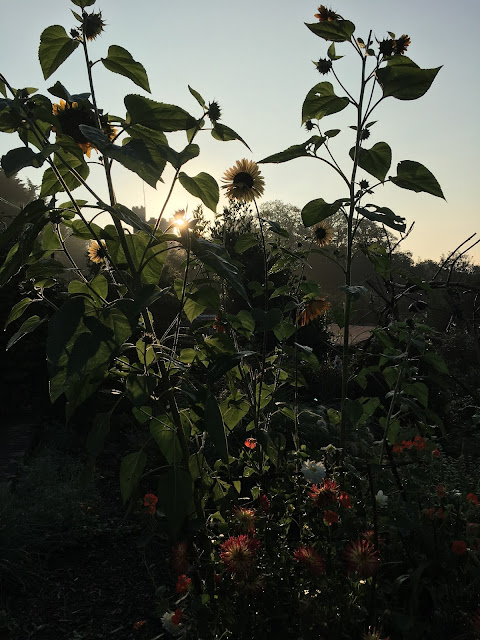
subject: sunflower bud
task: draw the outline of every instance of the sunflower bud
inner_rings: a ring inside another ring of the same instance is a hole
[[[370,131],[367,129],[363,129],[361,133],[361,140],[365,140],[369,138],[370,136]]]
[[[100,12],[97,13],[93,12],[89,14],[85,12],[83,15],[83,31],[86,39],[91,41],[97,38],[104,29],[105,23],[102,19],[102,13]]]
[[[209,103],[208,108],[207,115],[212,122],[215,122],[219,120],[221,116],[221,110],[219,105],[217,101],[213,101]]]
[[[316,63],[316,67],[319,72],[323,75],[328,74],[332,68],[332,64],[331,60],[325,59],[318,59],[320,60]]]
[[[395,44],[396,44],[394,39],[386,39],[382,41],[381,41],[379,45],[379,51],[382,55],[387,56],[392,56],[394,53],[395,48]]]

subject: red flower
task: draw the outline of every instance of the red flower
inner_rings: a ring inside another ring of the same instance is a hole
[[[403,440],[401,444],[402,444],[404,448],[409,449],[411,449],[414,445],[413,441],[408,440],[410,441]]]
[[[477,505],[479,504],[479,500],[476,494],[472,493],[468,493],[466,496],[466,500],[470,502],[475,505]]]
[[[350,509],[351,507],[351,499],[350,495],[344,492],[340,492],[339,498],[338,499],[340,504],[345,508]]]
[[[244,533],[248,533],[255,534],[255,512],[253,509],[239,508],[234,509],[233,518],[239,526],[239,529]]]
[[[436,490],[438,497],[443,498],[445,497],[445,487],[443,484],[439,484],[436,486]]]
[[[394,453],[402,453],[404,449],[404,447],[403,445],[399,443],[395,443],[392,449]]]
[[[440,456],[440,452],[438,448],[436,449],[432,452],[432,456],[436,458],[439,458]]]
[[[303,564],[316,576],[321,575],[325,570],[325,564],[322,557],[315,549],[307,545],[300,547],[294,551],[294,556],[299,562]]]
[[[339,521],[339,517],[337,513],[333,511],[329,510],[325,510],[323,516],[324,523],[328,526],[333,525],[331,524],[336,523]]]
[[[260,507],[261,511],[265,514],[267,514],[270,510],[271,505],[270,501],[266,495],[264,494],[263,494],[259,496],[258,500]]]
[[[180,609],[176,609],[173,616],[172,615],[171,622],[176,626],[178,626],[180,623],[183,617],[183,613]]]
[[[452,552],[458,555],[462,555],[466,553],[467,549],[467,545],[465,541],[461,540],[454,540],[452,544]]]
[[[435,507],[430,507],[432,508],[427,509],[423,512],[425,516],[431,520],[443,520],[445,519],[445,515],[442,508],[441,507],[436,509]]]
[[[249,437],[251,438],[247,438],[244,443],[245,447],[246,447],[252,450],[257,446],[257,442],[255,438]]]
[[[259,540],[242,534],[236,537],[229,537],[221,546],[220,558],[225,565],[230,571],[240,573],[247,573],[252,566],[255,559],[257,549],[260,545]]]
[[[189,566],[188,555],[187,543],[184,541],[177,544],[176,547],[172,547],[172,565],[175,572],[178,575],[182,574],[186,572]]]
[[[190,589],[192,582],[191,578],[188,577],[184,574],[178,576],[176,586],[176,592],[181,595],[185,593]]]
[[[146,508],[148,513],[154,514],[156,511],[156,505],[158,502],[158,498],[155,494],[151,493],[147,493],[149,494],[145,494],[143,499],[143,503]]]
[[[146,625],[147,625],[147,621],[145,620],[141,620],[136,622],[135,622],[133,626],[133,630],[136,631],[140,630],[142,628]]]
[[[349,543],[344,553],[350,571],[356,572],[360,577],[365,578],[373,576],[378,569],[379,561],[379,557],[378,553],[370,543],[365,540],[357,540],[359,541]]]
[[[423,450],[425,447],[426,442],[424,438],[418,435],[414,437],[414,441],[413,442],[414,446],[416,446],[418,450]]]
[[[309,495],[316,506],[322,506],[328,503],[328,502],[337,501],[339,492],[338,484],[334,480],[328,479],[324,479],[320,485],[313,484],[309,492]]]
[[[226,328],[224,324],[219,315],[218,314],[215,318],[214,324],[213,325],[213,329],[220,333],[226,334]]]

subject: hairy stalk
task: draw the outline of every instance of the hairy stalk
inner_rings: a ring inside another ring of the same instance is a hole
[[[264,279],[264,311],[266,315],[268,311],[268,264],[267,259],[266,244],[263,225],[263,221],[260,215],[256,200],[254,198],[254,202],[260,229],[262,251],[263,257]],[[260,379],[258,389],[258,405],[256,409],[258,413],[257,424],[259,424],[260,420],[262,390],[266,365],[266,339],[267,333],[265,330],[263,333],[262,355],[260,375]],[[257,393],[256,388],[257,386],[255,383],[255,396]]]
[[[342,363],[342,388],[341,411],[340,446],[344,450],[346,442],[346,432],[347,416],[345,412],[348,395],[349,348],[349,334],[351,310],[351,296],[347,288],[351,286],[352,268],[353,228],[353,223],[355,211],[355,182],[358,166],[358,157],[361,144],[362,126],[362,114],[365,89],[366,57],[362,54],[362,71],[360,93],[357,110],[357,125],[354,160],[350,182],[350,203],[347,224],[347,249],[345,282],[346,290],[344,314],[343,352]],[[370,31],[368,42],[370,41],[371,35]]]

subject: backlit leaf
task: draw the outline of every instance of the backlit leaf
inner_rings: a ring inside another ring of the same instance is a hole
[[[179,175],[179,180],[183,187],[192,195],[202,200],[203,203],[211,210],[215,213],[219,198],[219,188],[215,179],[205,172],[201,172],[194,177],[189,177],[186,173],[182,172]]]
[[[43,74],[45,79],[51,76],[55,71],[71,54],[78,47],[79,42],[68,36],[64,28],[59,25],[53,25],[45,29],[41,34],[39,52],[39,59]]]
[[[328,82],[321,82],[314,86],[309,92],[306,97],[302,107],[302,124],[309,120],[316,119],[320,119],[324,117],[341,111],[347,107],[350,100],[346,97],[340,97],[336,96],[332,84]]]
[[[105,68],[115,73],[125,76],[146,91],[150,92],[150,88],[148,78],[145,69],[142,64],[134,60],[130,53],[122,47],[115,45],[111,45],[108,50],[108,54],[107,58],[102,58],[101,60]]]
[[[416,161],[404,160],[397,165],[397,176],[389,178],[391,181],[399,187],[417,192],[425,192],[444,199],[442,190],[438,182],[432,173],[424,166]]]
[[[355,25],[351,22],[347,20],[334,20],[332,21],[324,21],[310,24],[305,23],[308,28],[316,35],[327,41],[338,42],[349,41],[355,29]]]
[[[359,148],[358,165],[363,169],[378,179],[379,181],[384,182],[387,173],[391,164],[392,154],[391,149],[387,143],[383,142],[378,142],[370,149]],[[351,147],[349,154],[353,161],[355,157],[355,147]]]

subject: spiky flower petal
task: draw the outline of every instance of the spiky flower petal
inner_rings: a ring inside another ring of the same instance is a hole
[[[87,248],[88,257],[92,262],[96,264],[102,264],[105,260],[105,245],[103,241],[101,241],[101,244],[95,240],[91,240]]]
[[[357,541],[349,543],[344,553],[350,571],[357,573],[362,578],[369,578],[375,574],[379,565],[379,554],[369,542],[364,539],[361,539]]]
[[[341,17],[332,10],[321,4],[318,8],[319,13],[314,15],[320,22],[327,21],[333,21],[337,20]]]
[[[331,241],[333,237],[334,232],[332,226],[325,221],[321,221],[313,227],[313,237],[314,241],[318,246],[322,247],[328,245]]]
[[[261,544],[258,539],[243,534],[238,536],[228,538],[221,546],[220,557],[227,569],[234,573],[243,574],[247,573],[252,567],[255,560],[257,550]]]
[[[311,573],[316,576],[321,575],[325,570],[325,564],[322,556],[312,547],[308,545],[304,545],[294,551],[294,557],[301,563],[308,568]]]

